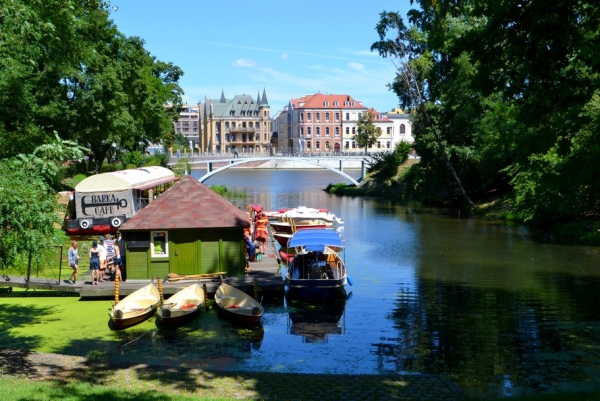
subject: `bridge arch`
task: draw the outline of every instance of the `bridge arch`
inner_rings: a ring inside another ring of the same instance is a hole
[[[362,177],[357,180],[344,172],[340,169],[337,169],[328,165],[323,164],[318,161],[309,160],[304,158],[294,157],[254,157],[250,158],[237,158],[233,159],[205,161],[206,163],[223,162],[229,162],[229,164],[208,172],[198,179],[203,182],[212,176],[232,167],[241,165],[246,163],[258,161],[265,161],[278,160],[285,161],[300,162],[315,165],[332,171],[340,175],[348,180],[355,185],[359,186],[359,182],[365,177]],[[363,166],[362,170],[364,176],[364,161],[362,161]],[[211,170],[210,166],[207,170]]]

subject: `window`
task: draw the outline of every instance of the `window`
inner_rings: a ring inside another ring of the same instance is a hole
[[[242,122],[242,128],[246,128],[246,122]]]
[[[299,127],[299,136],[302,137],[304,136],[304,131],[303,127]]]
[[[355,102],[353,100],[351,103],[351,106],[355,106]]]
[[[229,134],[226,134],[225,138],[226,142],[229,142],[230,141],[230,137]]]
[[[335,127],[335,136],[338,137],[339,137],[340,133],[340,127]]]
[[[304,120],[304,114],[302,111],[300,114],[300,122],[303,122]]]
[[[320,127],[316,127],[316,135],[317,137],[320,136]]]
[[[348,127],[346,127],[346,135],[349,135],[350,134],[350,130],[349,132],[350,128]]]
[[[346,113],[346,120],[349,121],[350,119],[350,114],[348,113]]]
[[[400,134],[405,134],[405,126],[406,125],[402,124],[400,126]]]
[[[307,142],[306,145],[307,150],[310,150],[311,148],[311,142]]]
[[[311,127],[307,127],[307,136],[310,137],[311,135]]]
[[[338,112],[336,112],[335,115],[335,121],[339,121],[340,117],[340,113]]]
[[[330,149],[330,142],[328,141],[327,140],[325,144],[325,148],[328,152]]]
[[[325,101],[324,104],[324,106],[328,107],[329,106],[329,102],[327,101]]]
[[[316,112],[315,115],[315,121],[320,122],[320,112]]]
[[[253,128],[253,122],[249,122],[249,124],[248,122],[249,128]]]
[[[320,141],[316,141],[316,145],[315,147],[317,151],[320,150]]]
[[[325,114],[325,121],[328,122],[330,121],[330,114],[331,113],[327,112]]]
[[[356,127],[352,127],[352,135],[355,135],[356,133]]]
[[[330,135],[330,127],[326,127],[325,130],[325,134],[328,138]]]
[[[389,136],[392,132],[392,127],[387,127],[386,130],[386,132]]]
[[[168,257],[168,239],[166,231],[153,231],[151,235],[151,254],[153,258],[158,257]]]
[[[352,141],[352,147],[353,149],[356,148],[356,144],[355,141]]]
[[[225,122],[225,129],[228,130],[229,128],[229,122]]]
[[[311,121],[311,112],[307,112],[307,121]]]
[[[268,115],[267,111],[265,110],[263,114],[265,118],[266,117],[268,116]]]
[[[377,148],[380,149],[381,147],[381,142],[379,141],[377,141]]]
[[[348,100],[347,102],[346,100],[344,103],[344,106],[348,106],[349,104]]]
[[[389,149],[390,149],[390,141],[387,141],[386,144],[386,148]]]
[[[334,106],[337,107],[339,106],[339,102],[338,101],[334,101]]]
[[[236,126],[236,123],[234,122],[233,123],[232,121],[231,126],[233,130]]]
[[[255,139],[258,140],[260,139],[260,134],[258,133],[255,134]]]
[[[216,142],[221,142],[221,136],[220,134],[216,134]]]

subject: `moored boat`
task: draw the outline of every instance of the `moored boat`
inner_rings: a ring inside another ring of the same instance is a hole
[[[264,311],[262,305],[249,295],[242,291],[226,283],[222,283],[216,292],[214,298],[215,302],[214,305],[220,317],[226,318],[238,322],[251,324],[255,324],[259,322]]]
[[[204,290],[196,283],[182,289],[163,302],[165,303],[159,306],[158,316],[165,326],[175,326],[181,324],[195,316],[201,312],[205,302]]]
[[[288,243],[288,247],[296,248],[296,255],[288,264],[288,268],[284,281],[290,295],[297,295],[303,299],[311,301],[325,300],[340,292],[348,282],[348,277],[345,264],[345,243],[340,233],[332,228],[303,230],[293,234]]]
[[[153,284],[149,284],[135,291],[113,306],[109,314],[111,319],[117,328],[122,329],[135,325],[142,322],[151,316],[156,310],[160,303],[160,295],[157,289]]]

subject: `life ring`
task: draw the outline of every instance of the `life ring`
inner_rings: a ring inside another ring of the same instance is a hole
[[[120,218],[119,217],[115,217],[111,219],[111,223],[112,227],[118,228],[117,227],[121,226],[122,222]]]
[[[90,220],[86,219],[82,219],[81,221],[80,219],[79,225],[81,229],[87,229],[89,228],[91,224]]]

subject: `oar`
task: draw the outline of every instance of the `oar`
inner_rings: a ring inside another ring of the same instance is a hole
[[[175,273],[168,273],[167,278],[170,281],[174,281],[178,279],[193,279],[208,278],[212,278],[216,276],[224,275],[228,272],[217,272],[215,273],[198,274],[194,275],[179,275]]]

